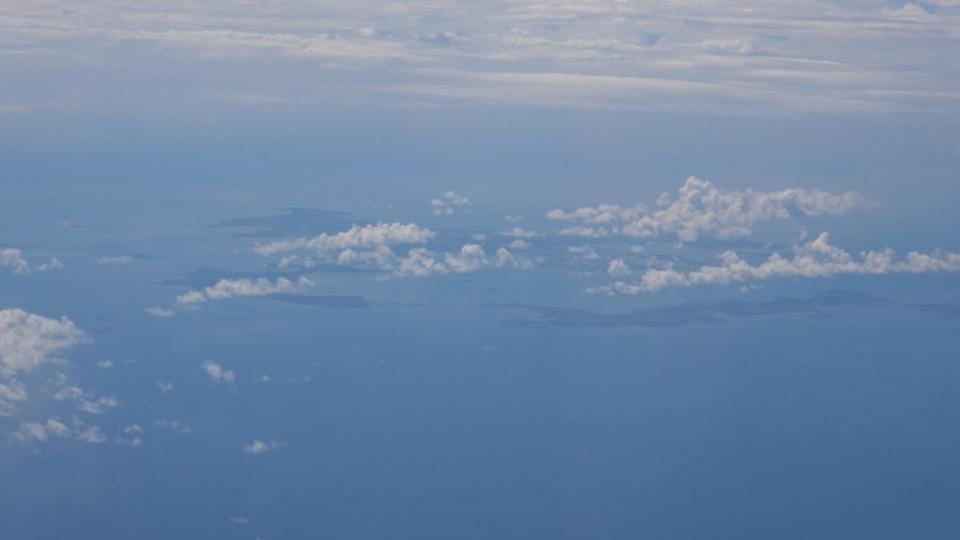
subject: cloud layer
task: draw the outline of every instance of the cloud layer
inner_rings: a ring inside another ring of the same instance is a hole
[[[728,191],[719,189],[710,182],[690,176],[672,200],[668,194],[663,194],[657,204],[661,209],[651,211],[642,205],[627,207],[611,204],[603,204],[593,207],[582,207],[568,212],[558,209],[547,213],[548,219],[578,223],[578,226],[562,229],[561,234],[586,237],[605,237],[609,235],[622,235],[638,238],[648,238],[666,235],[674,236],[682,241],[692,241],[702,237],[725,238],[749,235],[754,226],[760,222],[810,216],[844,214],[861,201],[862,197],[854,191],[835,195],[825,191],[794,188],[780,191]]]
[[[939,252],[929,253],[910,252],[904,257],[898,258],[890,247],[880,251],[863,251],[856,257],[830,243],[828,234],[824,233],[811,241],[794,247],[794,254],[789,259],[775,252],[765,260],[756,264],[745,261],[736,252],[728,250],[720,255],[721,264],[703,267],[687,271],[677,270],[672,267],[652,268],[645,271],[639,281],[630,283],[619,281],[610,285],[594,288],[592,292],[635,294],[657,291],[669,287],[687,287],[712,284],[719,285],[759,281],[777,278],[823,278],[846,274],[870,274],[874,275],[906,273],[959,272],[960,268],[960,254]]]

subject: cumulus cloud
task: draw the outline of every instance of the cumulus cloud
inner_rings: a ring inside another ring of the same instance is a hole
[[[0,267],[10,268],[14,274],[26,274],[31,273],[33,269],[21,250],[14,248],[5,248],[0,251]],[[54,257],[45,262],[37,266],[35,270],[41,272],[62,268],[64,264],[58,259]]]
[[[201,369],[215,382],[235,383],[236,375],[233,370],[225,369],[219,364],[211,361],[206,361],[201,365]]]
[[[17,274],[24,274],[30,272],[30,266],[28,262],[23,256],[21,250],[12,248],[8,248],[6,249],[0,250],[0,266],[12,269],[13,272]]]
[[[829,243],[829,237],[826,232],[811,241],[794,247],[794,255],[788,258],[776,252],[760,263],[754,264],[744,260],[734,251],[725,251],[720,256],[721,264],[704,266],[694,270],[684,271],[669,267],[648,269],[636,283],[617,282],[590,290],[594,292],[633,294],[657,291],[664,288],[681,286],[686,287],[709,284],[722,285],[779,278],[823,278],[846,274],[871,274],[875,275],[905,273],[960,272],[960,254],[936,251],[932,253],[909,252],[905,257],[898,258],[891,248],[875,251],[863,251],[856,257],[844,250]]]
[[[59,355],[65,351],[88,341],[86,335],[71,321],[65,317],[54,319],[30,313],[18,308],[0,310],[0,377],[11,377],[18,373],[29,371],[43,364],[59,360]]]
[[[535,231],[524,229],[519,227],[515,227],[512,229],[501,233],[505,236],[520,239],[530,239],[542,236],[542,234]]]
[[[491,256],[477,243],[465,243],[459,251],[438,253],[423,247],[409,248],[405,254],[395,252],[393,247],[404,244],[424,244],[437,237],[435,232],[417,225],[396,223],[379,225],[355,226],[348,230],[333,234],[323,234],[315,237],[281,241],[257,246],[255,250],[259,253],[265,255],[294,250],[311,250],[319,258],[335,264],[364,267],[383,271],[396,276],[423,277],[453,273],[471,272],[486,268],[529,268],[533,265],[528,260],[517,257],[504,248],[499,248]],[[486,239],[485,235],[477,238]]]
[[[504,268],[527,269],[532,268],[532,262],[526,259],[515,256],[505,248],[499,248],[492,255],[488,255],[481,245],[475,244],[464,244],[458,252],[450,252],[439,255],[422,248],[410,250],[407,255],[399,260],[395,269],[396,275],[419,277],[425,277],[437,274],[460,273],[474,272],[487,268]]]
[[[613,259],[609,261],[608,266],[607,273],[614,276],[619,276],[626,275],[630,274],[632,270],[626,262],[621,259]]]
[[[70,436],[71,432],[70,428],[60,420],[55,418],[51,418],[43,422],[29,422],[22,424],[14,434],[14,438],[22,442],[33,443],[46,443],[52,438],[57,437],[62,438]]]
[[[725,238],[749,235],[754,225],[761,222],[811,216],[844,214],[861,201],[861,196],[854,192],[835,194],[823,191],[794,188],[778,191],[761,191],[757,190],[733,191],[721,190],[708,181],[689,176],[674,198],[664,193],[658,200],[658,210],[649,210],[643,205],[628,207],[610,204],[579,208],[569,212],[557,209],[546,214],[548,219],[578,223],[578,225],[564,229],[561,234],[588,237],[601,237],[613,234],[620,234],[632,237],[655,237],[672,234],[682,241],[692,241],[702,237]]]
[[[37,266],[37,271],[42,272],[63,268],[64,266],[62,262],[56,257],[51,257],[48,261]]]
[[[178,434],[188,434],[192,432],[192,428],[191,428],[182,422],[175,420],[160,419],[153,424],[157,427],[171,431]]]
[[[265,278],[251,279],[221,279],[214,285],[198,290],[190,291],[175,297],[174,304],[181,306],[192,305],[210,301],[221,300],[238,297],[252,297],[265,296],[277,293],[296,292],[313,284],[307,277],[301,277],[295,281],[282,277],[273,282]]]
[[[432,199],[430,202],[434,215],[453,215],[457,208],[467,208],[472,206],[472,201],[466,197],[458,194],[453,191],[446,191],[443,196]]]
[[[106,442],[107,437],[99,426],[90,426],[78,430],[75,435],[76,439],[85,442],[92,444],[100,444]]]
[[[268,451],[280,448],[281,444],[275,441],[263,441],[258,439],[253,441],[249,444],[244,446],[244,451],[251,454],[256,455],[262,454]]]
[[[332,234],[325,233],[311,238],[302,238],[273,242],[256,246],[255,250],[258,254],[265,255],[302,250],[313,251],[322,256],[345,250],[373,249],[400,244],[423,244],[431,240],[436,236],[435,232],[412,223],[378,223],[364,226],[355,225],[348,230]]]
[[[91,392],[83,390],[77,386],[72,385],[68,385],[59,389],[53,396],[55,400],[73,402],[78,410],[85,413],[93,415],[99,415],[120,405],[120,400],[114,396],[104,396],[98,397]]]
[[[245,278],[235,279],[221,279],[213,285],[181,294],[174,298],[172,308],[166,308],[158,306],[149,307],[144,310],[154,317],[167,318],[174,316],[178,310],[187,309],[207,302],[246,297],[261,297],[279,293],[289,293],[298,292],[314,284],[307,278],[302,276],[295,280],[282,277],[278,278],[274,281],[264,278],[250,279]]]
[[[34,421],[22,423],[12,435],[14,440],[29,444],[45,444],[57,438],[62,439],[70,438],[91,444],[101,444],[107,440],[107,436],[99,426],[89,425],[78,419],[74,419],[73,425],[69,426],[58,418],[50,418],[43,422]]]
[[[100,257],[97,261],[97,265],[124,265],[132,263],[134,259],[132,256],[124,255],[119,256],[108,256]]]
[[[586,245],[580,245],[578,246],[568,246],[567,251],[575,256],[576,258],[584,260],[596,260],[600,258],[599,254],[592,248]]]

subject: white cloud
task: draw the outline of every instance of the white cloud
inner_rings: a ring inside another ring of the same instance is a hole
[[[366,267],[386,272],[395,276],[423,277],[453,273],[473,272],[485,268],[529,268],[533,265],[529,261],[514,256],[504,248],[500,248],[490,257],[478,243],[466,243],[456,252],[437,253],[422,247],[409,248],[405,255],[399,255],[390,247],[400,244],[422,244],[434,239],[437,233],[413,224],[390,223],[362,226],[355,226],[348,230],[333,234],[323,234],[315,237],[281,241],[257,246],[256,252],[265,255],[294,250],[312,250],[319,257],[336,264]],[[450,200],[459,200],[457,194],[452,194]]]
[[[133,437],[118,437],[116,440],[117,444],[126,446],[137,447],[143,445],[143,439],[137,435]]]
[[[275,441],[269,441],[255,440],[243,447],[246,452],[254,455],[258,455],[268,451],[280,448],[281,444]]]
[[[724,238],[749,235],[756,223],[773,220],[784,220],[797,217],[844,214],[861,201],[861,196],[853,192],[834,194],[825,191],[794,188],[780,191],[728,191],[719,189],[709,182],[690,176],[679,190],[675,199],[664,193],[658,201],[659,210],[649,211],[642,205],[627,207],[609,204],[580,208],[573,211],[553,210],[547,214],[548,219],[578,222],[582,225],[562,230],[562,234],[590,237],[598,237],[610,234],[621,234],[632,237],[655,237],[663,235],[675,235],[680,241],[693,241],[702,236]]]
[[[618,276],[627,275],[631,273],[631,269],[627,263],[621,259],[613,259],[609,261],[608,266],[607,273],[614,276]]]
[[[128,435],[125,437],[118,437],[115,443],[127,446],[136,447],[143,445],[143,439],[139,436],[145,432],[145,430],[140,424],[131,424],[121,429],[122,433]]]
[[[603,227],[574,226],[561,229],[560,234],[564,236],[573,236],[585,238],[602,238],[610,235],[611,233],[610,229]]]
[[[720,255],[722,264],[686,271],[677,270],[671,267],[648,269],[637,283],[617,282],[607,286],[593,288],[592,292],[631,294],[656,291],[668,287],[682,286],[686,287],[709,284],[722,285],[787,277],[800,278],[823,278],[846,274],[886,274],[907,273],[960,272],[960,253],[934,252],[930,254],[911,252],[902,258],[897,258],[890,248],[878,251],[862,251],[857,258],[842,249],[830,244],[828,235],[824,232],[814,240],[794,247],[794,255],[789,259],[775,252],[759,264],[752,264],[742,259],[733,251],[726,251]]]
[[[236,379],[236,375],[233,370],[225,369],[220,365],[211,361],[206,361],[201,365],[201,369],[215,382],[220,382],[233,383]]]
[[[505,236],[520,239],[530,239],[538,237],[543,236],[542,234],[535,231],[524,229],[519,227],[515,227],[508,231],[503,232],[502,235]]]
[[[107,410],[115,408],[120,405],[120,400],[113,396],[104,396],[98,397],[92,393],[73,385],[67,385],[60,388],[53,396],[54,400],[61,401],[68,401],[73,402],[78,410],[87,414],[98,415],[105,413]]]
[[[62,438],[71,436],[71,430],[61,420],[54,418],[50,418],[45,423],[35,422],[30,422],[22,424],[14,434],[14,438],[22,442],[33,443],[45,443],[54,437],[58,437]]]
[[[99,426],[90,426],[82,429],[78,430],[75,436],[78,440],[92,444],[100,444],[106,442],[107,438]]]
[[[458,252],[448,252],[440,256],[421,248],[410,250],[405,258],[400,259],[394,270],[397,275],[405,276],[422,277],[439,274],[475,272],[487,268],[504,268],[527,269],[532,268],[532,262],[526,259],[515,256],[504,248],[499,248],[491,257],[479,244],[464,244]]]
[[[153,307],[149,307],[145,309],[145,312],[153,316],[162,318],[166,318],[173,317],[176,313],[174,310],[157,306]]]
[[[436,236],[435,232],[412,223],[405,224],[397,223],[378,223],[371,225],[359,226],[355,225],[348,230],[332,234],[325,233],[311,238],[302,238],[273,242],[256,246],[254,251],[263,255],[302,250],[316,251],[320,256],[349,249],[373,249],[400,244],[422,244],[431,240]]]
[[[15,274],[24,274],[30,272],[30,266],[28,262],[23,256],[21,250],[13,248],[9,248],[0,250],[0,266],[12,269]]]
[[[15,402],[21,402],[27,399],[28,391],[25,385],[16,378],[18,374],[28,372],[42,365],[60,361],[60,354],[76,346],[88,341],[86,335],[71,321],[65,317],[56,320],[26,312],[20,308],[0,310],[0,415],[6,416],[12,414]]]
[[[52,257],[46,262],[41,264],[37,267],[37,271],[42,272],[63,268],[64,266],[62,262],[56,257]]]
[[[132,256],[124,255],[119,256],[105,256],[98,259],[97,262],[98,265],[124,265],[132,263],[134,259]]]
[[[154,425],[161,428],[166,429],[178,434],[188,434],[192,432],[192,429],[181,421],[160,419],[155,422]]]
[[[29,262],[24,256],[21,250],[14,248],[5,248],[0,251],[0,267],[10,268],[14,274],[27,274],[33,272]],[[46,262],[41,264],[36,267],[36,271],[43,272],[56,269],[63,268],[63,263],[54,256]]]
[[[472,206],[472,201],[466,197],[458,194],[453,191],[446,191],[442,197],[433,198],[430,202],[434,215],[453,215],[457,208],[467,208]]]
[[[296,282],[282,277],[273,282],[265,278],[252,279],[222,279],[213,285],[199,290],[190,291],[176,297],[174,303],[181,306],[198,304],[209,301],[222,300],[237,297],[255,297],[284,292],[295,292],[313,284],[310,280],[301,276]]]
[[[585,260],[596,260],[600,258],[599,254],[597,254],[595,250],[589,246],[583,245],[578,246],[569,246],[567,249],[568,252],[576,256],[577,258]]]
[[[40,365],[58,360],[60,353],[88,341],[86,335],[71,321],[65,317],[53,319],[30,313],[18,308],[0,310],[0,375],[11,375],[33,369]]]
[[[91,444],[100,444],[108,440],[105,434],[99,426],[86,424],[78,419],[74,419],[72,428],[57,418],[50,418],[43,422],[37,421],[22,423],[12,437],[19,442],[30,444],[45,444],[56,438],[70,438]]]
[[[430,2],[399,1],[388,4],[362,0],[345,3],[313,2],[248,2],[209,10],[204,2],[84,3],[81,10],[67,3],[7,2],[1,27],[9,50],[28,57],[52,54],[74,59],[76,42],[105,50],[123,50],[123,44],[135,43],[142,54],[168,53],[186,59],[202,57],[211,71],[228,70],[245,62],[295,58],[315,69],[303,70],[305,92],[258,81],[244,88],[200,87],[189,94],[243,106],[315,100],[316,84],[325,84],[324,100],[373,95],[378,103],[408,103],[436,97],[435,102],[455,98],[494,103],[685,111],[733,111],[744,114],[807,111],[893,110],[955,107],[956,71],[951,63],[958,33],[958,6],[951,0],[928,0],[884,7],[883,2],[824,2],[819,0],[724,2],[491,2],[456,7]],[[0,104],[0,113],[29,111],[42,102]],[[76,99],[111,99],[95,85]],[[801,73],[803,76],[767,78],[757,72]],[[347,66],[350,72],[376,76],[338,78]],[[932,103],[923,101],[922,93],[938,93],[942,96]],[[916,43],[942,54],[919,54]]]
[[[97,415],[102,414],[108,410],[116,407],[120,405],[120,401],[116,397],[110,396],[105,396],[93,399],[79,399],[77,402],[77,407],[82,411],[91,414]]]
[[[166,394],[174,391],[175,388],[173,383],[169,382],[165,382],[160,380],[155,380],[155,384],[162,394]]]

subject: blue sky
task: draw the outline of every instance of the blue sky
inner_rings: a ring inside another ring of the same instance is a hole
[[[13,0],[0,7],[0,525],[5,538],[566,538],[956,538],[960,443],[954,412],[960,404],[960,217],[959,2],[524,2],[77,2]]]

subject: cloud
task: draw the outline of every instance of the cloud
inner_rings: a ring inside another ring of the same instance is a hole
[[[673,199],[667,194],[663,194],[658,201],[659,210],[650,211],[643,205],[628,207],[610,204],[579,208],[569,212],[557,209],[548,213],[546,217],[553,220],[579,222],[580,226],[563,229],[562,234],[590,237],[600,237],[612,234],[646,238],[671,235],[682,241],[692,241],[704,236],[714,238],[726,238],[749,235],[757,223],[774,220],[782,220],[812,216],[844,214],[860,202],[862,197],[854,192],[835,194],[819,190],[810,190],[795,188],[778,191],[729,191],[719,189],[710,182],[690,176]]]
[[[313,284],[310,280],[302,276],[295,281],[282,277],[273,282],[265,278],[253,279],[222,279],[212,286],[182,294],[175,298],[174,303],[180,306],[192,305],[201,303],[238,297],[254,297],[265,296],[276,293],[297,292]]]
[[[281,447],[281,444],[275,441],[269,441],[255,440],[243,447],[244,451],[251,454],[256,455],[262,454],[268,451],[275,450]]]
[[[98,397],[92,393],[73,385],[68,385],[59,389],[53,396],[55,401],[68,401],[73,402],[78,410],[87,414],[98,415],[105,413],[107,410],[115,408],[120,405],[120,400],[113,396],[104,396]]]
[[[10,268],[14,274],[30,274],[33,270],[30,264],[23,254],[21,250],[14,248],[5,248],[0,251],[0,267]],[[43,272],[63,268],[63,263],[54,256],[46,262],[41,264],[36,267],[36,271]]]
[[[100,444],[106,442],[107,438],[99,426],[89,426],[78,431],[75,435],[76,439],[85,442],[92,444]]]
[[[857,258],[842,249],[830,244],[828,234],[824,233],[811,241],[794,247],[794,255],[789,259],[776,252],[760,263],[754,264],[744,260],[734,251],[725,251],[720,256],[721,264],[701,267],[690,271],[677,270],[670,266],[648,269],[636,283],[616,282],[610,285],[594,288],[590,292],[633,294],[656,291],[669,287],[687,287],[710,284],[717,285],[757,281],[779,278],[824,278],[845,274],[877,275],[907,273],[960,272],[960,254],[935,251],[929,254],[910,251],[904,258],[897,258],[892,249],[888,248],[878,251],[862,251]]]
[[[544,235],[535,231],[525,229],[518,227],[514,227],[513,229],[500,233],[504,236],[520,239],[530,239],[539,237]]]
[[[597,254],[595,250],[589,246],[583,245],[577,246],[569,246],[567,249],[568,252],[576,256],[576,258],[587,260],[596,260],[600,258],[599,254]]]
[[[602,238],[610,235],[611,233],[610,229],[603,227],[574,226],[561,229],[560,234],[564,236],[572,236],[586,238]]]
[[[108,256],[100,257],[97,261],[97,265],[124,265],[132,263],[134,259],[132,256],[124,255],[119,256]]]
[[[614,276],[618,276],[627,275],[632,272],[631,268],[621,259],[613,259],[609,261],[607,273]]]
[[[30,272],[30,266],[28,262],[23,256],[21,250],[12,248],[9,248],[0,250],[0,266],[12,269],[15,274],[24,274]]]
[[[201,369],[215,382],[235,383],[236,375],[233,370],[224,369],[221,365],[211,361],[206,361],[201,365]]]
[[[302,250],[314,251],[319,255],[327,255],[336,251],[364,249],[373,249],[400,244],[422,244],[431,240],[436,236],[435,232],[412,223],[405,224],[397,223],[379,223],[365,226],[355,225],[346,231],[330,234],[326,233],[310,238],[300,238],[292,240],[284,240],[255,246],[255,252],[264,255]]]
[[[41,264],[37,267],[37,271],[42,272],[63,268],[64,266],[62,262],[56,257],[52,257],[46,262]]]
[[[166,394],[174,391],[175,388],[173,383],[161,381],[162,380],[156,380],[155,383],[158,389],[160,390],[161,394]]]
[[[489,256],[481,245],[474,243],[463,244],[459,251],[439,253],[421,247],[408,249],[406,254],[397,254],[391,246],[406,244],[423,244],[435,238],[438,233],[411,223],[379,223],[374,225],[354,226],[348,230],[332,234],[325,233],[315,237],[280,241],[257,246],[254,251],[266,255],[295,250],[310,250],[325,261],[345,266],[363,267],[390,273],[395,276],[423,277],[453,273],[473,272],[485,268],[529,268],[533,265],[528,260],[516,257],[502,247]],[[453,193],[450,200],[459,200],[457,195]]]
[[[161,428],[166,429],[178,434],[188,434],[192,432],[192,428],[181,422],[180,421],[160,419],[155,422],[154,425]]]
[[[145,432],[145,430],[140,424],[131,424],[121,429],[121,432],[128,436],[124,437],[119,437],[116,439],[116,443],[121,445],[135,447],[141,446],[143,443],[143,439],[139,436]]]
[[[491,2],[437,14],[438,3],[401,1],[385,6],[375,3],[247,3],[209,11],[202,2],[136,4],[84,4],[83,9],[36,8],[32,2],[15,2],[4,10],[8,49],[29,58],[59,55],[70,60],[76,43],[111,51],[136,42],[138,54],[174,54],[186,60],[202,58],[212,72],[227,71],[246,62],[293,58],[315,69],[303,70],[303,93],[262,80],[245,88],[199,87],[188,94],[244,107],[257,103],[315,102],[315,84],[325,84],[324,99],[374,99],[379,103],[459,99],[495,104],[658,110],[754,113],[816,111],[957,109],[957,99],[950,94],[958,79],[947,54],[919,54],[913,44],[950,51],[957,38],[958,6],[950,0],[907,2],[895,7],[876,2],[825,3],[799,0],[795,2],[658,2],[654,8],[639,2]],[[0,111],[27,113],[45,102],[25,103],[0,104]],[[77,100],[110,99],[111,94],[94,85]],[[764,77],[763,72],[793,73],[788,77]],[[61,64],[37,62],[38,69],[52,69]],[[923,99],[923,93],[940,96],[932,103]],[[54,95],[66,103],[67,94]]]
[[[10,376],[20,372],[28,371],[46,363],[57,361],[61,353],[87,341],[86,335],[70,320],[65,317],[54,319],[30,313],[18,308],[0,310],[0,376]]]
[[[475,244],[464,244],[458,252],[449,252],[442,255],[435,254],[421,248],[410,250],[405,257],[400,259],[394,270],[395,274],[402,276],[425,277],[437,274],[460,273],[474,272],[487,268],[504,268],[527,269],[532,268],[532,262],[526,259],[515,256],[504,248],[500,248],[492,255],[488,255],[481,245]]]
[[[284,277],[279,277],[274,282],[266,278],[255,278],[221,279],[212,285],[201,289],[192,290],[177,296],[173,301],[173,308],[149,307],[144,310],[149,314],[157,317],[168,318],[173,316],[177,313],[177,308],[181,309],[193,307],[203,303],[241,297],[262,297],[275,294],[300,292],[314,283],[307,278],[302,276],[294,281]]]
[[[442,197],[433,198],[430,202],[434,215],[454,215],[456,208],[469,208],[472,204],[471,200],[452,191],[446,191]]]
[[[64,438],[70,436],[71,430],[61,420],[54,418],[50,418],[45,423],[35,422],[29,422],[22,424],[13,436],[19,441],[29,443],[45,443],[54,437]]]
[[[13,434],[13,438],[21,443],[32,444],[45,444],[56,438],[64,439],[70,438],[91,444],[100,444],[106,442],[107,437],[99,426],[86,424],[78,419],[74,419],[72,428],[57,418],[50,418],[43,422],[34,421],[22,423]]]

